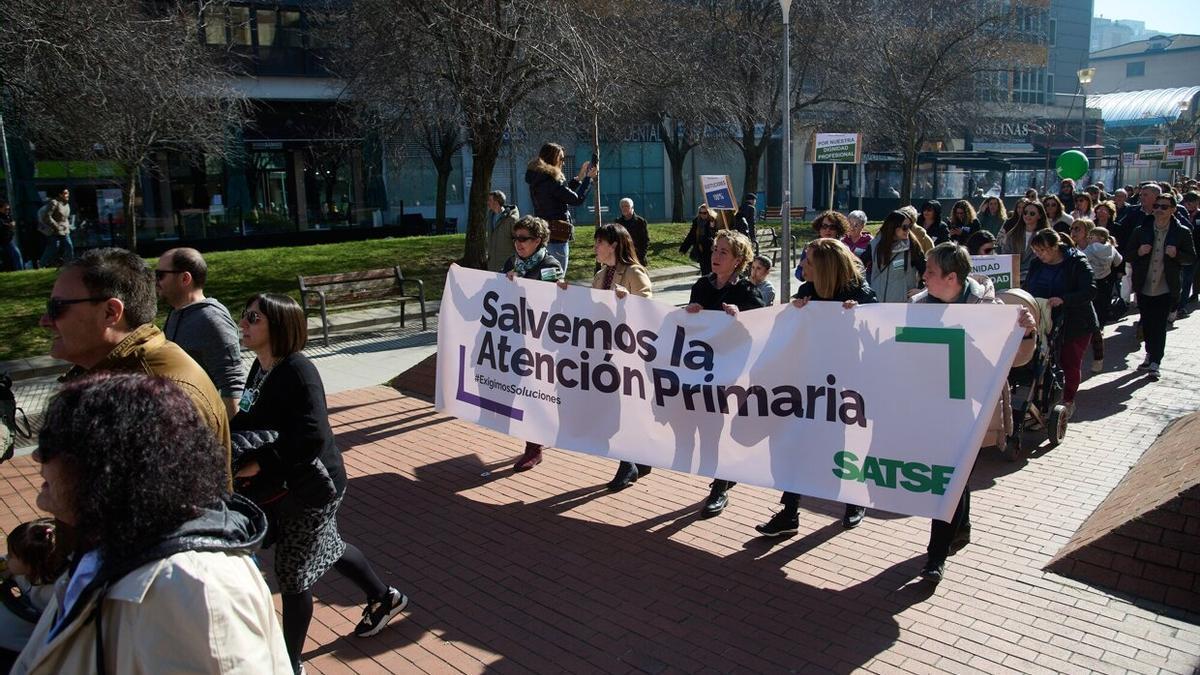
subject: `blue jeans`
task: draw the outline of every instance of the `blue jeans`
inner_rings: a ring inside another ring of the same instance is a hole
[[[42,268],[50,267],[57,259],[61,258],[62,263],[68,262],[74,258],[74,248],[69,234],[64,236],[52,235],[47,239],[46,247],[41,258],[40,263]]]
[[[12,271],[18,271],[23,269],[24,263],[21,252],[14,239],[5,245],[0,252],[0,269]]]
[[[569,242],[563,242],[559,243],[553,242],[548,242],[547,247],[548,253],[554,257],[562,266],[565,276],[568,265],[569,247]]]
[[[1184,309],[1186,306],[1193,292],[1193,287],[1195,278],[1196,264],[1181,266],[1181,290],[1178,302],[1177,309]]]

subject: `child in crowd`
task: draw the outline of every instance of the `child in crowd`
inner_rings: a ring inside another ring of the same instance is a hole
[[[7,673],[30,637],[38,619],[53,595],[55,581],[67,568],[66,546],[62,545],[56,520],[49,518],[42,518],[18,525],[7,537],[8,556],[4,560],[3,581],[3,607],[0,611],[0,672]]]
[[[1092,269],[1096,287],[1093,303],[1099,326],[1092,336],[1093,361],[1092,372],[1097,373],[1102,372],[1104,355],[1103,342],[1103,328],[1109,317],[1115,282],[1116,284],[1120,277],[1112,270],[1121,268],[1124,263],[1123,259],[1117,249],[1116,242],[1107,228],[1094,226],[1087,234],[1088,242],[1084,252]]]
[[[760,255],[756,255],[752,260],[749,272],[749,278],[761,294],[767,306],[771,306],[775,304],[776,292],[768,277],[772,267],[772,263],[767,257]]]

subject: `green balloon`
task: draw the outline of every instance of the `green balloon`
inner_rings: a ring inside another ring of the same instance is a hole
[[[1088,171],[1090,164],[1086,155],[1078,150],[1070,150],[1061,154],[1056,161],[1056,168],[1058,175],[1062,178],[1067,178],[1075,180],[1082,178]]]

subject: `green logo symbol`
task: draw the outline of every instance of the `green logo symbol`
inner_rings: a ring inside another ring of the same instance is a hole
[[[966,400],[965,364],[965,331],[960,328],[931,328],[897,327],[896,332],[896,342],[931,344],[945,344],[948,348],[949,399]]]

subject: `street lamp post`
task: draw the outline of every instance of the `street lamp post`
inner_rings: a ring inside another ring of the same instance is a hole
[[[1086,156],[1086,104],[1087,100],[1086,93],[1086,87],[1093,81],[1095,70],[1094,68],[1089,67],[1077,70],[1081,102],[1081,122],[1080,151]]]
[[[781,215],[782,246],[781,257],[781,281],[780,285],[781,297],[786,300],[790,298],[791,260],[791,237],[790,214],[791,184],[791,169],[790,90],[790,36],[789,15],[791,0],[779,0],[781,9],[783,26],[783,92],[782,154],[783,158],[781,174],[783,187]]]

